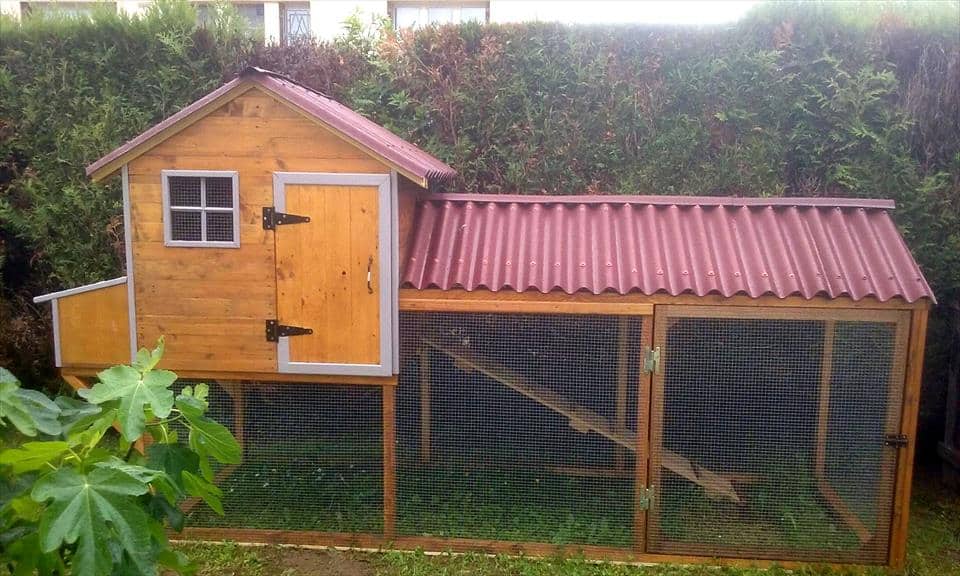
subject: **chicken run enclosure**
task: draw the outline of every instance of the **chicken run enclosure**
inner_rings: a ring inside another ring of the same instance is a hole
[[[182,538],[287,544],[543,555],[566,554],[620,561],[903,565],[926,319],[934,297],[891,218],[893,202],[869,199],[494,195],[437,192],[455,173],[451,167],[331,99],[272,72],[253,68],[87,167],[93,180],[121,176],[127,276],[36,297],[51,304],[56,364],[67,383],[81,389],[103,368],[130,361],[136,350],[166,337],[162,367],[178,372],[181,385],[201,381],[212,385],[212,407],[243,445],[243,462],[217,470],[226,515],[191,500],[182,505],[190,520]]]

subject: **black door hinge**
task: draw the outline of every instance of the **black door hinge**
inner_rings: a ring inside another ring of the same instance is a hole
[[[887,434],[885,436],[884,443],[885,445],[897,448],[902,448],[906,447],[908,443],[908,439],[906,435],[902,434]]]
[[[270,342],[278,342],[280,337],[304,335],[309,335],[313,333],[313,330],[309,328],[279,324],[277,320],[265,320],[265,330],[266,340]]]
[[[310,222],[310,217],[306,216],[277,212],[274,207],[264,207],[262,213],[262,221],[264,230],[275,230],[277,225],[282,225],[302,223],[306,223]]]

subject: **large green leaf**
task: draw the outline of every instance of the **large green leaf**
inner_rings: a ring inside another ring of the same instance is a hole
[[[0,453],[0,464],[10,465],[14,474],[21,474],[25,472],[41,469],[70,449],[67,442],[59,441],[51,441],[49,442],[26,442],[21,447],[6,450]]]
[[[154,443],[147,448],[147,464],[151,467],[159,470],[163,470],[172,481],[178,492],[182,493],[186,491],[182,479],[182,471],[199,472],[199,456],[184,445],[178,444],[166,444]]]
[[[60,409],[56,404],[39,391],[21,388],[15,377],[7,370],[0,368],[0,424],[7,420],[23,434],[31,437],[36,436],[38,432],[52,436],[59,435],[61,431],[61,426],[58,420]]]
[[[207,458],[211,457],[223,464],[240,464],[242,455],[240,445],[226,427],[204,416],[203,412],[206,408],[206,403],[194,396],[181,394],[176,401],[176,405],[186,419],[190,429],[188,441],[189,447],[200,456],[200,465],[203,476],[209,481],[213,481],[213,473]]]
[[[217,486],[202,477],[194,475],[188,471],[182,471],[184,484],[188,493],[193,496],[201,498],[205,503],[219,515],[224,515],[224,511],[221,500],[222,492]]]
[[[64,434],[69,434],[77,429],[84,428],[94,421],[104,408],[99,405],[66,396],[58,396],[55,400],[56,405],[61,409],[60,421]]]
[[[121,400],[117,415],[124,438],[130,441],[136,440],[143,434],[146,420],[145,407],[149,407],[153,414],[160,418],[164,418],[170,414],[174,404],[174,396],[170,388],[177,376],[172,372],[163,370],[153,370],[141,372],[131,366],[113,366],[99,373],[99,382],[90,389],[79,391],[80,396],[95,404],[100,404],[116,399]]]
[[[51,552],[64,545],[77,543],[73,558],[73,573],[88,576],[108,576],[112,571],[114,562],[110,550],[111,544],[117,544],[141,574],[153,576],[156,572],[152,560],[150,534],[152,521],[135,498],[148,492],[148,485],[140,479],[120,469],[107,467],[96,467],[86,475],[65,467],[37,481],[30,495],[38,502],[51,501],[42,515],[39,528],[41,547],[44,552]]]

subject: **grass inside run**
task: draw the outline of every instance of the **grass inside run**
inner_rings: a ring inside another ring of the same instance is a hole
[[[401,534],[525,541],[627,546],[632,544],[632,483],[625,479],[569,477],[544,471],[487,469],[472,470],[431,468],[402,468],[398,475],[398,530]],[[259,460],[238,466],[221,484],[226,515],[222,518],[200,504],[190,514],[189,525],[341,532],[382,533],[382,479],[378,465],[344,464],[324,467],[313,460],[302,458],[283,462]]]

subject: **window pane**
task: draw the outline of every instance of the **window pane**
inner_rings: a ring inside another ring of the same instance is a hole
[[[197,177],[170,176],[168,181],[170,200],[170,206],[182,206],[199,207],[201,204],[201,179]]]
[[[486,22],[486,8],[479,6],[461,7],[461,15],[460,22],[477,22],[482,23]]]
[[[207,241],[214,242],[230,242],[234,241],[233,226],[233,212],[207,212],[206,216],[207,230]]]
[[[229,208],[233,207],[233,179],[229,177],[208,177],[206,180],[206,207],[216,207]]]
[[[171,239],[174,241],[202,241],[201,222],[201,213],[198,211],[183,211],[171,210],[170,214],[171,222]]]
[[[311,34],[310,15],[309,5],[298,6],[296,5],[287,5],[284,32],[285,36],[284,40],[288,43],[303,38],[309,38]]]
[[[428,8],[428,20],[430,24],[446,24],[454,22],[454,11],[453,7],[439,6]]]
[[[395,13],[395,27],[399,29],[416,27],[418,23],[420,11],[420,7],[416,6],[397,6]]]

